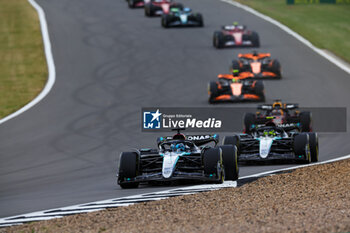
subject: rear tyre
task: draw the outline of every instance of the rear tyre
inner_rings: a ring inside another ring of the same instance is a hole
[[[259,36],[254,30],[251,35],[251,39],[253,47],[260,47],[260,43]]]
[[[301,131],[304,132],[310,132],[311,130],[311,125],[312,117],[311,112],[302,112],[300,113],[300,117]]]
[[[223,161],[222,156],[222,152],[220,148],[212,148],[205,150],[203,154],[203,158],[204,174],[207,176],[217,176],[218,178],[217,183],[223,183],[225,175],[224,174]]]
[[[218,89],[218,85],[217,82],[213,81],[211,81],[208,85],[209,102],[209,103],[213,103],[215,98],[217,97],[219,93]]]
[[[293,146],[294,152],[296,156],[304,156],[304,158],[305,158],[303,162],[307,164],[311,162],[310,148],[309,143],[309,138],[308,134],[304,133],[300,134],[299,134],[294,137]]]
[[[217,48],[218,49],[223,48],[224,46],[224,36],[222,32],[220,31],[216,31],[215,33],[214,31],[213,40],[213,46]]]
[[[152,4],[146,4],[144,7],[145,12],[145,16],[150,17],[152,17],[154,15],[153,8]]]
[[[199,13],[197,14],[196,15],[196,21],[198,22],[198,26],[201,27],[205,26],[204,25],[203,18],[201,14]]]
[[[163,16],[162,14],[161,24],[164,28],[168,28],[169,26],[170,19],[170,15],[166,14],[164,14]]]
[[[318,162],[319,148],[318,141],[318,137],[317,133],[315,133],[311,132],[313,133],[308,133],[309,137],[310,152],[311,156],[311,162]]]
[[[260,97],[262,101],[265,101],[264,88],[264,86],[263,81],[259,80],[257,81],[256,82],[254,88],[254,92]]]
[[[135,5],[134,0],[128,0],[128,4],[129,8],[135,8]]]
[[[271,71],[275,73],[277,76],[278,74],[278,78],[280,79],[282,78],[281,71],[281,66],[278,60],[273,60],[271,66]]]
[[[225,136],[223,141],[223,145],[231,145],[236,146],[238,152],[239,152],[240,144],[240,139],[238,135],[234,135],[232,136]]]
[[[130,179],[134,179],[138,174],[139,170],[138,165],[139,167],[139,155],[135,152],[122,152],[120,157],[119,168],[118,179],[118,183],[121,187],[126,189],[129,188],[136,188],[139,186],[139,182],[131,182],[133,183],[124,182]]]
[[[222,155],[223,163],[225,171],[225,180],[234,180],[232,181],[238,180],[239,176],[238,160],[237,147],[232,145],[222,145],[224,146],[220,146],[220,147],[222,151]]]
[[[255,123],[256,118],[255,114],[251,113],[246,113],[244,116],[244,131],[246,134],[250,134],[252,129],[252,127]]]

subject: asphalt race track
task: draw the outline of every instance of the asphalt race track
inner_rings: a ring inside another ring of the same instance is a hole
[[[156,134],[142,134],[140,127],[140,115],[141,107],[207,106],[207,82],[215,79],[218,73],[227,72],[231,60],[240,52],[251,52],[251,49],[231,49],[217,50],[212,47],[212,33],[222,25],[237,21],[260,33],[261,52],[271,52],[282,64],[284,78],[280,81],[265,81],[267,103],[279,97],[285,101],[299,103],[305,107],[350,107],[350,76],[275,26],[228,4],[212,0],[182,0],[186,4],[204,15],[205,28],[162,29],[159,18],[145,18],[143,9],[129,10],[125,0],[37,0],[46,13],[57,73],[57,80],[50,94],[35,107],[18,117],[0,125],[0,218],[40,210],[167,189],[170,187],[143,186],[138,189],[122,190],[117,186],[115,177],[119,153],[133,147],[148,147],[154,145]],[[320,161],[350,154],[350,133],[332,134],[320,134]],[[290,166],[285,165],[241,167],[240,176]],[[254,103],[236,106],[255,106]]]

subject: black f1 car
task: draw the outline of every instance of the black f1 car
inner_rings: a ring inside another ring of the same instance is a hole
[[[254,31],[247,30],[245,26],[234,23],[234,25],[232,25],[222,26],[222,27],[221,31],[215,31],[213,37],[213,46],[217,48],[232,47],[258,47],[260,46],[260,42],[258,34]]]
[[[261,80],[257,81],[257,80],[246,79],[236,76],[229,74],[219,74],[218,77],[218,81],[213,81],[208,84],[209,103],[228,102],[244,102],[248,101],[255,102],[265,102],[264,85]]]
[[[123,188],[134,188],[138,187],[139,183],[148,182],[163,182],[177,180],[199,180],[208,182],[221,183],[225,180],[238,180],[237,148],[231,145],[217,146],[219,140],[218,135],[200,135],[186,136],[179,132],[171,137],[161,137],[157,139],[158,149],[140,149],[133,152],[123,152],[120,157],[118,179],[118,184]],[[207,144],[214,144],[212,147]]]
[[[226,145],[235,145],[238,149],[238,161],[241,162],[288,162],[286,161],[294,162],[309,163],[318,161],[318,137],[316,133],[286,133],[283,128],[275,126],[261,126],[253,129],[250,134],[245,134],[230,136],[225,136],[223,144]]]
[[[300,112],[298,109],[299,108],[298,104],[286,103],[282,103],[281,100],[275,100],[274,104],[268,104],[258,105],[256,113],[246,113],[244,117],[244,133],[250,133],[254,128],[262,126],[270,122],[279,127],[285,128],[283,129],[288,132],[292,131],[303,132],[312,132],[312,116],[311,112],[305,111]]]
[[[202,27],[204,24],[202,15],[199,13],[192,13],[192,10],[189,8],[183,8],[183,11],[179,8],[172,8],[169,14],[163,14],[162,17],[161,21],[161,25],[166,28],[171,27],[187,26],[188,28],[189,26]]]
[[[183,5],[179,3],[176,3],[171,0],[147,0],[149,1],[145,2],[144,8],[145,12],[145,16],[151,17],[154,16],[160,16],[164,14],[169,14],[171,9],[176,8],[183,9]]]

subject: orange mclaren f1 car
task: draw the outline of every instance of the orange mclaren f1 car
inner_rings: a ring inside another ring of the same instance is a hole
[[[232,60],[232,71],[239,73],[239,75],[246,78],[267,79],[282,79],[281,70],[281,66],[278,60],[272,59],[270,53],[258,53],[254,51],[253,53],[243,54],[238,54],[238,60]]]
[[[208,85],[209,103],[226,102],[244,102],[248,101],[259,102],[265,102],[264,85],[261,80],[252,80],[248,78],[243,77],[232,74],[219,74],[218,77],[218,81],[211,81]]]

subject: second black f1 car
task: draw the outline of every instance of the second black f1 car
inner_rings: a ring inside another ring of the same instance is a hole
[[[217,146],[219,140],[218,135],[200,135],[186,136],[180,133],[178,128],[178,133],[171,137],[161,137],[157,139],[158,149],[141,149],[131,152],[125,152],[121,153],[119,164],[118,183],[122,188],[136,188],[140,183],[149,182],[163,182],[175,180],[199,180],[207,182],[221,183],[225,180],[238,180],[237,148],[231,145]],[[209,146],[212,142],[215,146]]]
[[[301,133],[295,132],[291,133],[287,133],[283,128],[271,125],[254,128],[249,134],[244,134],[229,136],[225,136],[223,144],[226,145],[235,145],[238,149],[238,161],[243,162],[299,162],[303,163],[318,162],[318,138],[317,133],[309,132],[311,133]]]

